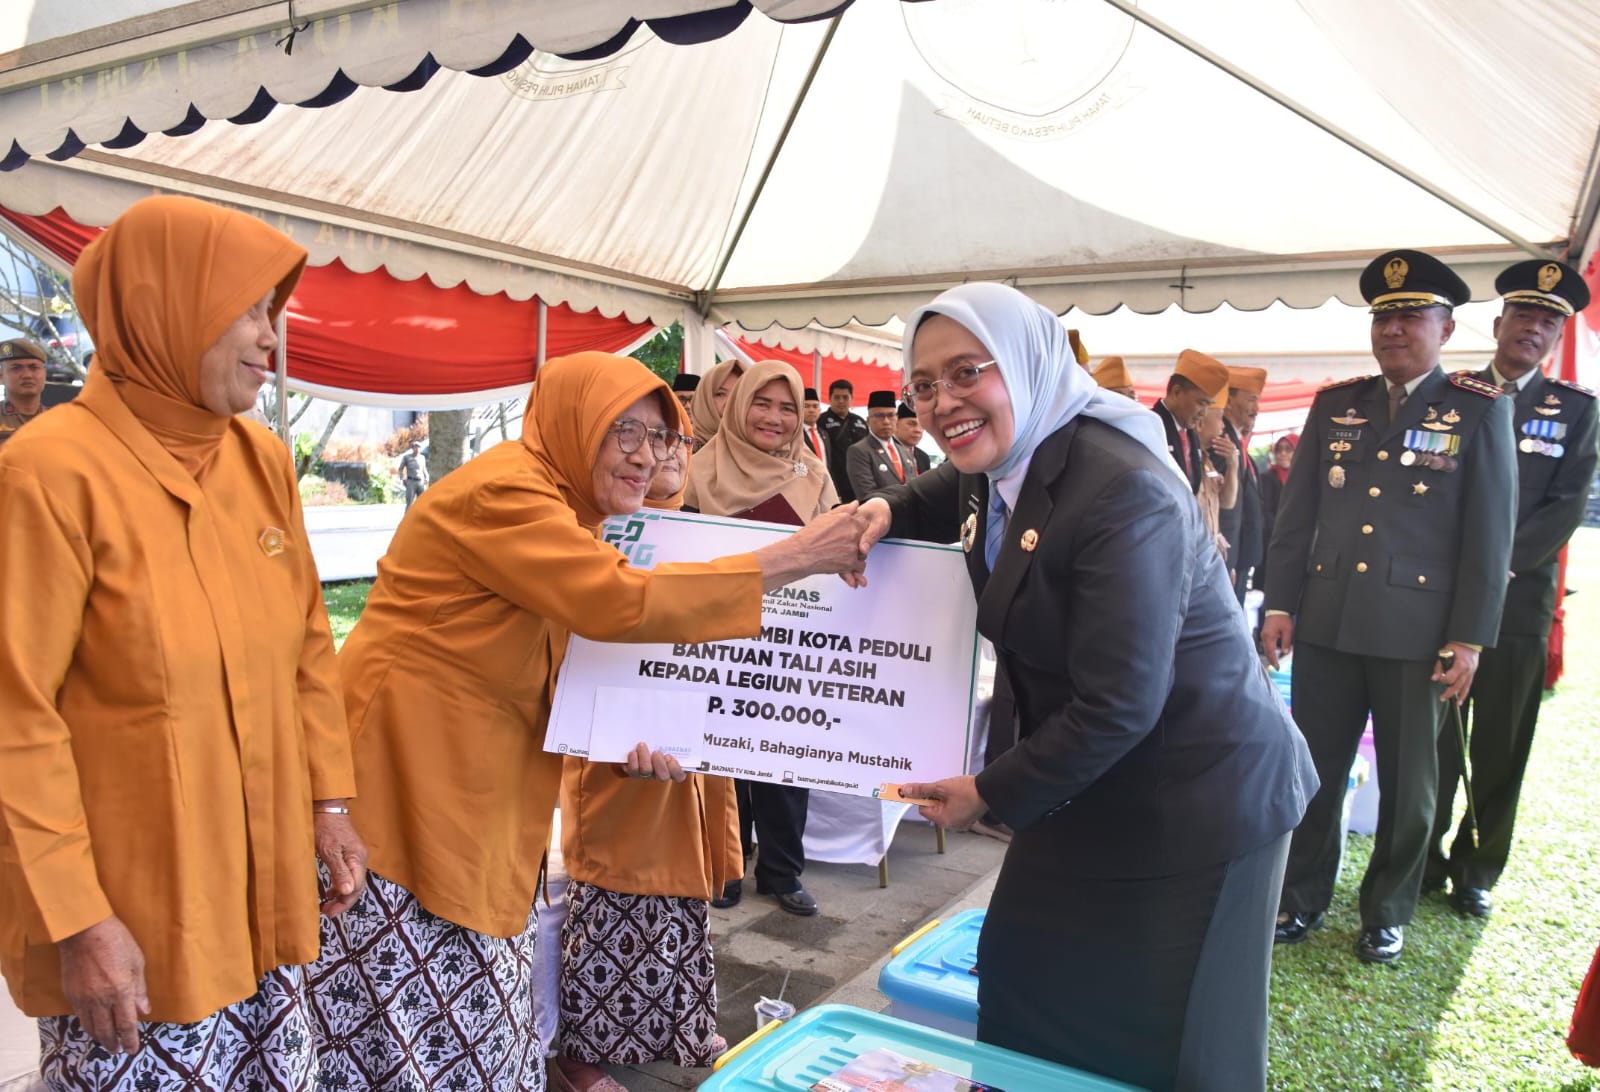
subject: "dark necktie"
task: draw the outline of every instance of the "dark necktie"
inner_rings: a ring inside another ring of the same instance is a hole
[[[1390,387],[1388,393],[1389,421],[1392,425],[1397,419],[1407,397],[1406,386],[1397,384]]]

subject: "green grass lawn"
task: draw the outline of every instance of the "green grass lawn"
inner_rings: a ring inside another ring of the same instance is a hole
[[[1566,676],[1544,704],[1518,816],[1517,837],[1508,868],[1494,891],[1495,913],[1486,923],[1456,915],[1441,895],[1426,896],[1407,934],[1405,956],[1393,967],[1368,966],[1357,961],[1352,950],[1359,923],[1357,886],[1371,849],[1371,838],[1353,837],[1326,928],[1301,945],[1275,951],[1271,1000],[1271,1084],[1274,1089],[1600,1090],[1600,1076],[1572,1058],[1563,1045],[1576,993],[1600,939],[1597,858],[1600,836],[1600,668],[1590,652],[1600,631],[1600,530],[1584,529],[1574,540],[1568,582],[1578,593],[1567,600]]]
[[[325,584],[322,589],[336,646],[341,646],[360,615],[371,587],[371,580],[357,580]]]
[[[1425,897],[1407,934],[1406,954],[1394,967],[1369,966],[1354,959],[1353,942],[1359,926],[1355,891],[1371,848],[1371,838],[1353,837],[1326,927],[1303,944],[1275,952],[1271,1001],[1271,1087],[1286,1090],[1431,1089],[1446,1092],[1520,1090],[1600,1091],[1600,1076],[1569,1056],[1564,1040],[1576,993],[1600,938],[1600,868],[1600,662],[1590,654],[1600,630],[1600,529],[1584,529],[1574,541],[1569,582],[1578,593],[1568,599],[1565,679],[1545,702],[1519,813],[1517,840],[1508,869],[1494,892],[1495,914],[1486,922],[1461,918],[1438,895]],[[359,580],[324,587],[336,642],[342,642],[359,615],[371,584]]]

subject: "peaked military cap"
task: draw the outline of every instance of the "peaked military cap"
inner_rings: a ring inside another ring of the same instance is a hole
[[[1470,290],[1464,281],[1448,266],[1437,258],[1417,250],[1401,249],[1386,252],[1373,259],[1361,274],[1359,285],[1362,296],[1369,304],[1372,313],[1437,305],[1452,308],[1470,301]]]
[[[1497,277],[1494,286],[1505,302],[1523,304],[1546,308],[1568,317],[1585,308],[1590,300],[1590,292],[1581,275],[1572,267],[1554,260],[1531,259],[1511,265]]]

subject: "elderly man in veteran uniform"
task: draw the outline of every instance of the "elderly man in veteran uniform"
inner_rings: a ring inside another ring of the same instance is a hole
[[[1130,399],[1137,399],[1136,387],[1125,363],[1121,356],[1110,356],[1101,361],[1091,372],[1092,377],[1100,388],[1122,395]]]
[[[1261,563],[1264,551],[1262,510],[1258,469],[1248,450],[1249,441],[1259,412],[1260,399],[1264,391],[1267,375],[1265,368],[1229,366],[1229,388],[1224,413],[1224,434],[1236,448],[1234,456],[1238,463],[1239,494],[1235,508],[1223,511],[1223,532],[1232,545],[1227,562],[1240,606],[1244,604],[1252,570]],[[1230,522],[1236,534],[1228,536]]]
[[[45,388],[47,355],[44,349],[31,340],[20,338],[0,342],[0,377],[5,389],[5,398],[0,403],[0,446],[19,429],[44,411],[42,396]]]
[[[1203,461],[1205,457],[1194,430],[1206,410],[1219,398],[1225,395],[1228,385],[1228,368],[1208,355],[1186,348],[1180,353],[1164,395],[1153,408],[1165,428],[1169,453],[1188,479],[1192,490],[1197,493],[1204,478]]]
[[[1513,433],[1517,441],[1518,503],[1509,567],[1512,572],[1497,642],[1482,654],[1466,711],[1471,726],[1470,777],[1478,829],[1476,847],[1465,815],[1446,859],[1439,851],[1440,839],[1449,834],[1460,743],[1447,731],[1439,741],[1441,783],[1423,889],[1439,889],[1447,876],[1452,882],[1451,903],[1463,914],[1485,918],[1491,911],[1490,892],[1508,859],[1519,794],[1540,707],[1558,578],[1558,554],[1581,522],[1597,462],[1597,406],[1594,392],[1565,381],[1545,377],[1539,370],[1571,315],[1588,305],[1590,294],[1577,270],[1562,263],[1535,259],[1512,265],[1494,283],[1504,301],[1503,314],[1495,320],[1496,351],[1491,364],[1479,377],[1502,388],[1513,405]]]
[[[1380,254],[1364,271],[1359,284],[1372,312],[1371,341],[1382,375],[1335,383],[1317,394],[1286,481],[1269,550],[1262,648],[1274,667],[1293,645],[1292,708],[1312,752],[1321,785],[1292,841],[1275,935],[1279,943],[1296,943],[1321,925],[1332,895],[1342,839],[1340,816],[1347,776],[1369,713],[1374,723],[1380,799],[1374,851],[1360,890],[1361,929],[1355,952],[1365,962],[1386,963],[1399,959],[1423,879],[1438,780],[1437,742],[1447,701],[1466,698],[1483,647],[1496,641],[1510,560],[1515,493],[1511,407],[1498,386],[1465,372],[1448,375],[1439,367],[1440,351],[1454,330],[1452,308],[1470,298],[1466,284],[1440,260],[1414,250]]]

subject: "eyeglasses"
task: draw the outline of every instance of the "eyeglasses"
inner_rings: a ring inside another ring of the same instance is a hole
[[[608,431],[616,437],[618,446],[624,455],[636,454],[648,436],[653,458],[663,461],[671,457],[678,449],[683,439],[682,434],[673,429],[650,427],[637,419],[625,418],[614,423]]]
[[[957,365],[937,380],[924,378],[915,380],[904,388],[902,393],[906,401],[925,406],[934,400],[937,388],[942,385],[946,391],[953,394],[972,390],[977,385],[984,371],[995,366],[997,361],[991,360],[983,363]]]

